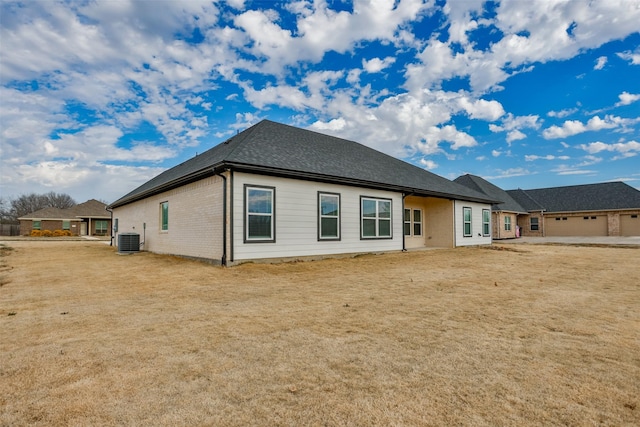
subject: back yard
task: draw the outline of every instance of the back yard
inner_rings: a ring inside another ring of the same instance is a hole
[[[499,246],[361,256],[356,258],[270,265],[247,264],[225,269],[179,258],[143,253],[123,257],[102,242],[6,241],[0,260],[0,425],[162,425],[262,426],[271,425],[387,426],[450,425],[640,425],[640,249],[538,245]]]

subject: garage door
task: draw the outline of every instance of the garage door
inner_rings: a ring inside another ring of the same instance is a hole
[[[588,216],[579,216],[571,217],[561,216],[553,217],[549,216],[545,218],[545,228],[547,236],[607,236],[608,232],[607,227],[607,215],[593,216]]]
[[[626,215],[620,214],[620,234],[623,236],[640,236],[640,215]]]

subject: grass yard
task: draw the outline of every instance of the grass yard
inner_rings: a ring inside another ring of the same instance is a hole
[[[356,258],[270,265],[248,264],[226,269],[183,259],[146,253],[123,256],[101,242],[6,241],[0,261],[0,426],[97,426],[136,425],[173,426],[289,426],[597,425],[640,426],[640,249],[543,245],[512,245],[361,256]]]

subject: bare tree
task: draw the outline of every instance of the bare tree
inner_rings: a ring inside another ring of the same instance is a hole
[[[76,204],[75,200],[68,195],[61,193],[50,192],[45,194],[39,194],[33,193],[25,195],[22,195],[10,201],[10,206],[5,213],[3,204],[3,216],[11,220],[15,221],[20,217],[44,208],[51,207],[66,209],[75,206]]]

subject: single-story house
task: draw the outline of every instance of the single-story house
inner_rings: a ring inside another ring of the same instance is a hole
[[[532,235],[535,231],[537,235],[550,236],[640,236],[640,191],[623,182],[608,182],[603,183],[525,190],[510,190],[506,192],[531,213],[530,218],[523,217],[519,222],[526,234]],[[531,228],[533,213],[540,217],[537,230]]]
[[[504,202],[491,207],[494,215],[515,215],[518,227],[522,236],[640,236],[640,191],[622,182],[611,182],[526,190],[520,189],[504,191],[480,177],[465,174],[454,181]],[[493,238],[500,238],[495,230]],[[501,220],[494,216],[495,223]],[[507,224],[503,223],[504,228],[500,227],[505,231]]]
[[[109,236],[111,227],[111,215],[106,209],[107,205],[95,199],[91,199],[83,203],[79,204],[67,209],[48,207],[18,218],[20,222],[20,235],[30,235],[33,230],[38,230],[43,231],[68,230],[73,236]]]
[[[121,234],[137,233],[143,250],[196,258],[227,265],[254,260],[311,258],[343,254],[392,251],[416,248],[491,244],[491,197],[355,142],[270,121],[264,120],[205,152],[162,173],[111,204],[114,226],[114,242],[118,246]]]
[[[493,239],[507,239],[520,237],[520,229],[517,222],[519,216],[530,214],[505,191],[484,179],[475,175],[467,174],[454,179],[455,182],[482,193],[501,202],[492,204],[491,208],[492,222],[492,235]]]

